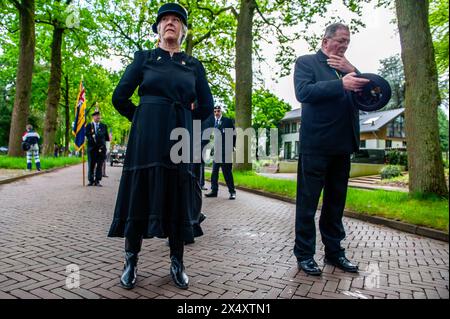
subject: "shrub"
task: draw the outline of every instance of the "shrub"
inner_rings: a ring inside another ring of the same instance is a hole
[[[400,176],[402,174],[401,167],[397,165],[388,165],[381,170],[381,178],[384,179],[389,179]]]
[[[399,165],[403,166],[407,169],[408,166],[407,153],[406,151],[398,150],[391,150],[386,153],[386,160],[387,164],[392,165]]]

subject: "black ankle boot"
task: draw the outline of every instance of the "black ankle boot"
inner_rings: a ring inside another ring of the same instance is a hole
[[[137,269],[138,253],[129,252],[125,252],[125,263],[123,272],[120,279],[121,286],[126,289],[133,289],[136,283],[137,273]]]
[[[170,273],[173,280],[176,286],[181,289],[188,289],[189,279],[185,271],[185,270],[182,259],[179,258],[175,256],[171,256],[171,260]]]

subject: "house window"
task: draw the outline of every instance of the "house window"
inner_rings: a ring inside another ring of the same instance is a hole
[[[392,148],[392,140],[386,140],[386,148]]]
[[[288,122],[286,125],[285,123],[285,128],[284,132],[285,134],[289,134],[290,132],[290,125]]]
[[[405,136],[405,132],[404,117],[405,116],[401,115],[395,119],[388,124],[387,127],[387,136],[390,137],[404,138]]]
[[[291,128],[291,133],[296,133],[297,131],[297,124],[296,123],[292,123]]]
[[[360,148],[366,148],[366,140],[361,140],[360,143]]]
[[[405,149],[407,146],[407,142],[405,141],[403,141],[402,144]]]

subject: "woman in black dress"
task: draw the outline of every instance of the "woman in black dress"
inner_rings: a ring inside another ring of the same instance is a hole
[[[115,108],[132,122],[126,156],[117,198],[113,221],[109,231],[108,237],[125,237],[125,266],[120,281],[123,288],[132,289],[136,283],[138,254],[140,250],[143,238],[169,238],[171,266],[170,273],[176,286],[183,289],[188,289],[188,277],[185,272],[183,264],[184,243],[193,241],[198,232],[193,230],[193,225],[198,225],[199,213],[194,204],[195,189],[197,181],[193,175],[191,160],[177,163],[170,158],[171,147],[179,141],[170,139],[171,131],[176,128],[184,128],[189,132],[192,140],[192,119],[204,120],[213,113],[213,98],[207,81],[204,67],[198,60],[180,51],[180,47],[187,32],[187,11],[178,4],[170,3],[162,6],[158,11],[157,21],[153,26],[153,31],[159,35],[159,47],[153,50],[136,52],[133,61],[127,68],[114,92],[112,100]],[[137,87],[140,98],[140,103],[137,108],[130,99]],[[195,102],[197,106],[193,111],[190,106]]]

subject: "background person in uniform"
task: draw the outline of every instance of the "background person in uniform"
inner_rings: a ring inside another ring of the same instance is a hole
[[[96,109],[92,115],[93,121],[87,124],[86,129],[86,134],[88,142],[87,144],[88,164],[88,179],[89,181],[88,186],[102,186],[100,182],[102,178],[102,171],[103,163],[106,157],[106,142],[109,141],[109,137],[108,130],[106,124],[100,123],[101,117],[100,112]]]
[[[33,126],[29,124],[26,127],[26,131],[23,135],[22,137],[22,141],[28,143],[30,146],[26,153],[27,163],[27,169],[29,172],[32,168],[32,159],[34,156],[34,159],[37,171],[41,170],[39,154],[39,144],[40,137],[38,133],[34,131]]]
[[[342,220],[350,168],[350,155],[359,149],[359,111],[352,102],[351,91],[360,91],[368,80],[355,77],[358,71],[344,56],[350,42],[350,30],[345,24],[336,23],[327,27],[322,42],[322,48],[315,54],[302,56],[296,61],[294,77],[296,98],[302,104],[302,123],[300,131],[300,156],[298,166],[296,222],[295,227],[296,233],[294,253],[297,258],[299,268],[312,275],[320,275],[321,271],[314,259],[316,234],[315,217],[320,195],[323,189],[323,203],[319,224],[322,240],[325,247],[325,263],[329,263],[349,272],[358,272],[358,267],[345,258],[345,252],[340,243],[346,237]]]
[[[187,289],[189,284],[183,261],[185,242],[193,242],[195,235],[193,225],[199,221],[198,210],[194,204],[195,188],[198,183],[192,171],[192,158],[177,160],[171,158],[171,150],[180,141],[169,138],[174,129],[180,128],[189,133],[189,141],[192,148],[193,119],[205,120],[213,111],[213,99],[204,68],[201,62],[181,51],[181,45],[187,33],[187,11],[181,6],[174,3],[167,3],[160,8],[152,31],[158,34],[159,42],[157,49],[136,52],[133,61],[127,68],[113,94],[113,106],[132,122],[127,150],[113,218],[108,237],[125,237],[125,265],[119,283],[128,290],[135,286],[137,277],[137,262],[143,238],[169,238],[170,252],[170,274],[177,288]],[[137,108],[130,99],[138,86],[139,88],[140,104]],[[191,105],[196,101],[198,106],[192,110]],[[181,158],[186,157],[181,148]]]
[[[220,132],[221,136],[221,145],[218,145],[218,139],[214,138],[214,158],[211,179],[211,191],[204,196],[209,197],[217,197],[219,185],[218,183],[219,175],[219,169],[222,168],[223,175],[227,185],[230,194],[229,199],[233,200],[236,198],[236,194],[232,172],[232,151],[228,151],[226,146],[228,142],[226,140],[226,129],[236,130],[232,120],[222,116],[222,110],[220,106],[216,106],[214,109],[214,133]],[[236,143],[236,134],[233,134],[233,150]],[[221,152],[217,150],[220,148]]]

